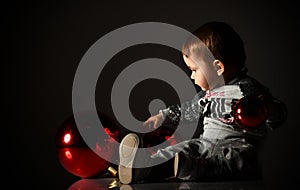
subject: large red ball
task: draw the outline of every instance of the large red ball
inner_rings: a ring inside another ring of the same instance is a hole
[[[96,154],[95,155],[94,151],[87,147],[73,147],[69,148],[62,148],[58,150],[58,155],[60,162],[67,171],[75,175],[83,178],[87,178],[96,176],[106,171],[109,166],[109,163],[101,158]]]
[[[101,174],[105,173],[110,165],[110,162],[102,158],[94,152],[102,151],[106,151],[107,154],[113,154],[114,149],[113,144],[108,145],[110,146],[105,147],[96,141],[95,142],[95,147],[91,148],[86,144],[80,133],[78,129],[75,121],[74,116],[71,116],[65,120],[61,125],[57,132],[56,139],[56,146],[59,160],[61,164],[66,170],[74,175],[84,178],[89,178],[101,175]],[[105,131],[109,131],[107,128]]]

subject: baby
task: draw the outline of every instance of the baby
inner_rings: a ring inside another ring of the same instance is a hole
[[[159,150],[153,154],[138,154],[137,149],[142,146],[142,140],[137,134],[129,133],[123,138],[119,149],[120,163],[118,170],[120,182],[126,184],[149,181],[155,181],[173,178],[184,180],[202,180],[247,179],[260,177],[260,168],[258,160],[258,151],[260,143],[268,132],[280,126],[286,120],[287,112],[285,105],[273,96],[267,88],[255,79],[247,75],[247,69],[245,65],[246,57],[243,41],[236,31],[228,24],[221,22],[208,22],[196,30],[191,37],[186,40],[182,47],[183,59],[188,68],[192,71],[191,78],[202,89],[191,101],[176,105],[172,105],[147,119],[144,123],[145,126],[159,127],[170,126],[176,127],[179,123],[186,123],[201,122],[202,132],[199,136]],[[151,167],[136,168],[135,163],[141,160],[151,163],[162,163]]]

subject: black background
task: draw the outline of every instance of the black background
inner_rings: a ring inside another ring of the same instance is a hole
[[[66,189],[79,178],[67,172],[60,164],[55,151],[55,137],[57,129],[64,119],[72,113],[71,95],[73,78],[81,58],[91,45],[104,35],[115,29],[130,24],[149,21],[170,23],[191,31],[208,21],[214,20],[225,21],[232,25],[240,34],[244,40],[247,53],[247,65],[249,69],[249,73],[270,88],[274,95],[286,103],[289,113],[287,122],[279,129],[268,135],[266,143],[262,152],[263,172],[265,182],[270,189],[284,189],[298,184],[299,160],[299,141],[298,104],[299,42],[299,21],[297,17],[297,7],[293,1],[214,1],[200,1],[193,1],[80,1],[12,1],[5,5],[1,5],[3,38],[4,58],[2,62],[4,68],[3,103],[5,107],[3,116],[2,133],[2,172],[11,188],[21,187],[31,189]],[[147,55],[173,59],[185,69],[180,57],[166,55],[165,51],[150,51],[142,48],[136,51],[144,55],[140,57],[135,54],[127,57],[127,61],[138,59]],[[123,61],[121,55],[118,61]]]

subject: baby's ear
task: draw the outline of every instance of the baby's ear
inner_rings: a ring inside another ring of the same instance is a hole
[[[216,71],[218,76],[221,76],[224,72],[224,68],[225,68],[223,63],[219,60],[215,60],[213,63],[213,67],[214,67]]]

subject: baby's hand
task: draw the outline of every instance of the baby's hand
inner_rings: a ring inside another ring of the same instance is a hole
[[[143,124],[143,126],[150,127],[152,127],[152,125],[154,129],[156,129],[162,124],[163,120],[162,114],[160,112],[159,114],[152,116],[146,120]]]

